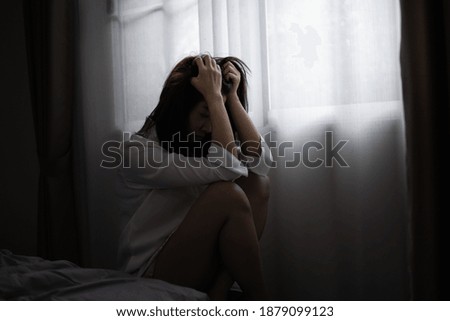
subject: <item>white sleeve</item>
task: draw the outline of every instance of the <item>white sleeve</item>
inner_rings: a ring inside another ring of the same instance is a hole
[[[248,169],[234,155],[218,145],[212,143],[209,148],[207,158],[202,158],[186,157],[180,154],[168,152],[158,144],[150,141],[151,145],[139,142],[132,141],[125,142],[123,152],[123,165],[120,169],[125,180],[130,187],[139,188],[163,189],[187,186],[209,184],[218,181],[232,181],[241,176],[248,176]]]
[[[240,152],[239,157],[248,169],[249,171],[261,176],[266,176],[273,164],[273,160],[271,152],[269,147],[262,136],[260,136],[260,141],[261,153],[259,157],[254,157],[246,156],[241,153]]]

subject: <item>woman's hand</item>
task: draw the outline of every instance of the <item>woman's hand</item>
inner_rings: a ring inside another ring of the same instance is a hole
[[[220,67],[216,63],[209,55],[205,55],[203,59],[200,57],[195,58],[194,62],[197,64],[199,72],[198,76],[191,78],[191,84],[202,94],[206,101],[210,99],[216,98],[221,96],[222,78]]]
[[[236,146],[234,142],[234,138],[232,129],[228,115],[226,110],[221,92],[222,82],[222,74],[214,59],[207,55],[203,59],[199,57],[194,60],[198,67],[199,73],[197,77],[191,78],[191,83],[203,96],[206,102],[209,112],[211,127],[211,140],[220,145],[231,153],[236,157],[238,157]]]
[[[243,106],[237,93],[241,79],[241,74],[232,62],[229,61],[223,65],[223,72],[225,81],[231,82],[231,88],[226,100],[227,108],[230,113],[231,118],[237,130],[239,138],[241,142],[241,151],[243,155],[254,157],[260,157],[262,152],[259,133]]]
[[[241,79],[241,75],[237,68],[236,68],[232,62],[228,61],[223,67],[223,71],[224,79],[231,83],[232,85],[229,95],[237,95],[237,90],[239,86]]]

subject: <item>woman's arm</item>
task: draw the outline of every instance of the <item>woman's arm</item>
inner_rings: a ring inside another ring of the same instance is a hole
[[[163,189],[197,185],[210,184],[217,181],[232,181],[242,176],[248,176],[248,169],[232,154],[218,145],[212,143],[206,159],[200,158],[186,157],[181,154],[174,153],[170,153],[164,149],[157,143],[143,138],[135,137],[134,140],[125,142],[123,148],[123,165],[119,170],[121,174],[129,186],[135,188],[147,188]]]
[[[241,151],[244,155],[252,157],[260,157],[262,152],[261,148],[260,135],[252,121],[242,105],[237,94],[237,89],[239,85],[241,78],[240,72],[236,68],[231,62],[227,62],[224,66],[224,73],[225,79],[230,81],[232,84],[231,92],[228,94],[226,103],[230,112],[238,133],[241,144]]]
[[[197,77],[192,78],[191,83],[203,96],[209,109],[212,130],[211,135],[212,141],[219,143],[224,148],[236,157],[237,157],[237,149],[235,144],[231,125],[226,111],[221,93],[222,79],[221,72],[216,63],[208,54],[203,59],[200,57],[196,58],[195,61],[199,69],[199,73]]]

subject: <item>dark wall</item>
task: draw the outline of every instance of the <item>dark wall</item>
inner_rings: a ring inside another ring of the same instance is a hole
[[[0,249],[9,249],[15,253],[32,255],[36,254],[37,197],[38,185],[38,164],[28,81],[27,61],[25,46],[25,37],[22,13],[22,0],[2,2],[0,29],[0,88],[1,123],[0,130],[2,143],[0,169],[1,176],[0,197]]]

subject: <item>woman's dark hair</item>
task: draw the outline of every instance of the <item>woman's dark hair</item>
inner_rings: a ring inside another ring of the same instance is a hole
[[[202,95],[191,85],[191,78],[198,76],[198,68],[194,60],[198,56],[190,56],[183,59],[173,68],[165,82],[161,93],[159,102],[151,114],[147,117],[143,126],[136,134],[147,137],[149,131],[152,126],[156,126],[156,132],[163,148],[170,152],[174,152],[182,154],[186,156],[194,156],[191,149],[186,144],[188,132],[187,129],[188,116],[196,104],[204,99]],[[237,92],[240,101],[246,111],[248,111],[247,92],[247,72],[249,72],[248,66],[241,60],[235,57],[212,57],[223,70],[223,65],[229,61],[237,68],[241,75],[241,80]],[[231,88],[231,84],[222,78],[222,94],[228,94]],[[234,133],[236,130],[229,113],[229,117]],[[205,155],[204,151],[210,146],[205,144],[202,155]],[[185,142],[183,145],[180,141]]]

